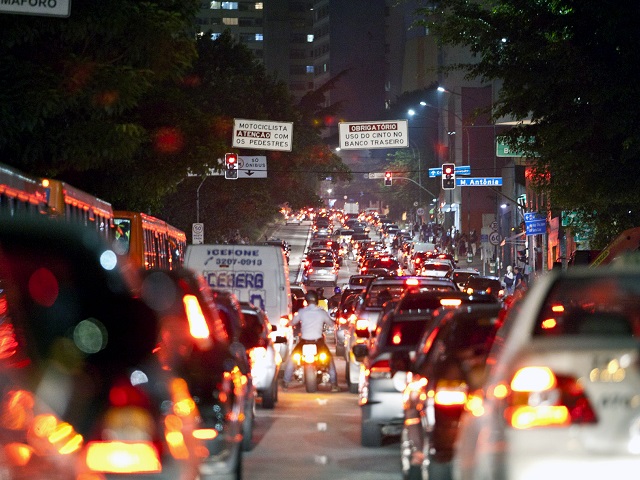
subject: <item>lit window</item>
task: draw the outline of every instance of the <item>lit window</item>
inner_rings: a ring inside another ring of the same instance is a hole
[[[263,8],[263,2],[257,2],[255,5],[255,9],[258,10],[262,10]]]
[[[238,18],[230,18],[226,17],[224,18],[223,19],[223,24],[226,25],[238,25]]]
[[[307,41],[308,43],[312,43],[314,39],[314,35],[312,34],[308,34],[307,37]]]
[[[314,66],[310,65],[307,65],[306,68],[306,73],[314,73]]]
[[[255,41],[263,41],[263,34],[259,33],[256,33],[255,36]]]
[[[238,8],[238,2],[220,2],[222,5],[222,9],[229,10],[237,10]]]
[[[211,40],[213,41],[218,39],[221,35],[221,33],[212,33],[211,36]]]

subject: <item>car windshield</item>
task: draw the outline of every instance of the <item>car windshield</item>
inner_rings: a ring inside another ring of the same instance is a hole
[[[557,281],[546,300],[535,325],[534,335],[541,336],[577,335],[582,336],[615,336],[640,337],[640,276],[606,275],[590,278],[564,278]]]
[[[365,304],[366,307],[380,307],[385,303],[390,300],[400,297],[405,288],[404,284],[382,284],[380,285],[372,285],[369,290]]]

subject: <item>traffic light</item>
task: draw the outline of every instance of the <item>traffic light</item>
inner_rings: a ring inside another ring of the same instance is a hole
[[[384,185],[387,186],[391,186],[392,184],[392,172],[388,171],[386,173],[385,171],[384,181]]]
[[[454,189],[456,184],[455,175],[455,164],[448,163],[442,165],[442,188],[446,190]]]
[[[225,179],[238,179],[238,155],[235,153],[225,153]]]

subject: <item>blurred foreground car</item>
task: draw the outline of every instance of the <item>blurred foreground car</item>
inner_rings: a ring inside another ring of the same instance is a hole
[[[0,477],[10,479],[58,479],[101,478],[188,479],[201,478],[199,468],[207,448],[200,438],[209,432],[201,429],[198,410],[185,381],[173,372],[163,370],[154,351],[160,332],[158,320],[152,310],[132,293],[141,285],[129,283],[117,264],[116,256],[91,229],[77,230],[65,223],[44,219],[24,220],[3,216],[0,221],[0,393]]]
[[[538,279],[522,300],[512,305],[497,335],[488,359],[489,370],[480,395],[467,403],[467,411],[463,414],[453,460],[453,472],[456,479],[481,479],[514,480],[576,478],[592,480],[605,478],[636,479],[640,468],[640,357],[639,350],[640,322],[640,270],[616,270],[605,267],[585,269],[576,267],[566,272],[555,270]]]
[[[454,442],[457,436],[459,420],[470,392],[479,388],[480,369],[484,370],[486,360],[500,322],[501,305],[497,302],[490,304],[470,304],[446,313],[441,319],[435,330],[424,335],[417,348],[417,355],[410,367],[403,396],[404,424],[402,434],[401,455],[403,478],[411,480],[426,478],[450,478],[450,465]]]
[[[242,455],[241,450],[250,448],[252,429],[247,427],[252,420],[252,413],[254,393],[248,379],[249,367],[245,348],[233,343],[214,300],[213,294],[203,277],[187,269],[163,270],[165,269],[146,270],[142,290],[143,299],[160,315],[161,341],[156,349],[165,370],[172,370],[184,378],[202,418],[204,428],[211,432],[211,437],[207,442],[208,453],[203,464],[203,477],[211,479],[235,478],[241,470]]]

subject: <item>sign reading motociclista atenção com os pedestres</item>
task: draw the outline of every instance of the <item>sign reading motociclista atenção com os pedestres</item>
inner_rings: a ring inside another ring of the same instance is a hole
[[[292,138],[293,122],[282,122],[238,119],[234,119],[232,147],[241,148],[267,150],[288,151],[292,151]]]
[[[339,122],[339,130],[340,148],[345,150],[354,149],[371,149],[394,148],[402,148],[409,147],[408,131],[407,120],[394,120],[392,121],[347,122]]]

